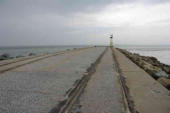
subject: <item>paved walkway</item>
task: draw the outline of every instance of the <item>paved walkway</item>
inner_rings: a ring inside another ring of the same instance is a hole
[[[76,51],[67,53],[60,55],[50,57],[30,64],[25,65],[9,71],[0,74],[0,113],[47,113],[52,109],[57,106],[59,102],[65,99],[66,92],[71,88],[74,86],[75,81],[81,79],[84,73],[88,67],[90,67],[91,63],[95,62],[102,52],[104,51],[105,47],[98,47],[94,48],[91,48],[79,51]]]
[[[135,109],[140,113],[170,113],[170,93],[168,90],[155,80],[147,73],[142,69],[135,64],[129,59],[124,55],[122,53],[115,49],[115,55],[119,64],[122,74],[126,79],[126,84],[129,90],[130,95],[133,101]]]
[[[110,48],[108,50],[101,60],[101,61],[97,67],[96,71],[97,72],[93,74],[85,89],[83,94],[80,97],[78,101],[73,107],[70,113],[123,113],[123,104],[122,100],[121,89],[118,78],[118,74],[115,71],[113,67],[113,61],[112,52]]]

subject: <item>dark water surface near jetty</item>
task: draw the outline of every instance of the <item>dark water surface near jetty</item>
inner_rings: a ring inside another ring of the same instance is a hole
[[[44,54],[47,53],[55,53],[57,51],[61,51],[63,50],[76,48],[89,47],[87,46],[18,46],[18,47],[16,46],[14,47],[0,47],[0,55],[4,54],[5,53],[9,54],[11,57],[22,56],[28,56],[30,52],[31,53],[34,53],[38,55]]]

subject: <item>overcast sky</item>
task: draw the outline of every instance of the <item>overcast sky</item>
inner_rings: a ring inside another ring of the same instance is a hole
[[[70,45],[93,44],[109,44],[109,35],[113,32],[114,39],[114,43],[119,44],[151,45],[149,44],[158,45],[170,45],[170,0],[0,0],[0,46],[32,45]]]

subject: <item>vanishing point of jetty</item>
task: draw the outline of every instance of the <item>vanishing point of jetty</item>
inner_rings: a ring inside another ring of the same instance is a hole
[[[0,61],[0,113],[170,113],[170,95],[169,91],[142,69],[135,64],[118,50],[113,47],[100,47],[93,47],[76,49],[57,52],[53,54],[49,54],[37,56],[24,57],[8,60]]]

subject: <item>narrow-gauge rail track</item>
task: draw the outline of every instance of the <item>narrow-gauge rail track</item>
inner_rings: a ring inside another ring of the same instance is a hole
[[[112,53],[112,51],[108,46],[105,50],[92,65],[88,68],[86,73],[84,73],[84,75],[81,80],[79,80],[74,88],[67,93],[67,99],[61,101],[59,105],[55,108],[50,111],[50,113],[80,113],[78,112],[87,113],[114,113],[112,112],[121,113],[129,113],[127,109],[126,111],[124,107],[124,102],[122,98],[121,89],[122,91],[121,86],[119,82],[118,81],[118,74],[113,67],[112,67],[114,63]],[[107,89],[102,89],[105,88]]]

